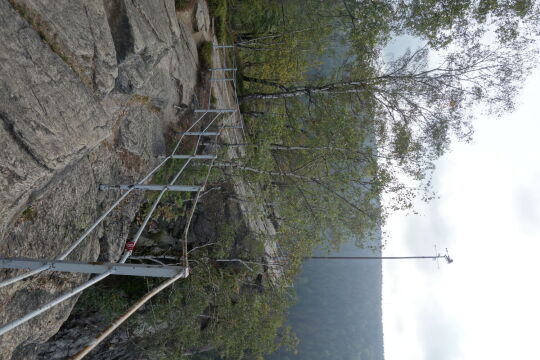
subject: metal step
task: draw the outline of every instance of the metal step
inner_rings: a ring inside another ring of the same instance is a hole
[[[50,271],[98,274],[112,270],[114,275],[142,276],[151,277],[173,277],[180,273],[185,271],[185,267],[156,265],[136,264],[108,263],[101,263],[95,262],[91,263],[71,261],[45,260],[40,260],[21,258],[0,258],[0,268],[19,269],[24,269],[33,270],[44,266],[48,266]]]
[[[196,186],[174,185],[137,185],[139,184],[131,185],[124,184],[118,185],[100,184],[99,189],[102,190],[127,190],[131,188],[139,190],[156,191],[161,191],[165,189],[169,191],[175,191],[196,192],[201,190],[202,186]]]
[[[212,113],[231,113],[236,112],[236,109],[197,109],[193,111],[196,113],[207,113],[205,112]]]
[[[180,132],[179,134],[183,135],[192,136],[218,136],[219,134],[219,132]]]
[[[217,156],[215,155],[172,155],[171,158],[176,159],[185,159],[204,160],[212,160],[217,158]]]

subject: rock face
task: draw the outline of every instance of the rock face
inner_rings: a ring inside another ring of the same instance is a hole
[[[44,184],[58,171],[80,158],[88,150],[94,147],[110,134],[110,125],[103,109],[69,66],[53,51],[15,10],[6,1],[2,0],[0,4],[0,39],[0,53],[2,57],[0,75],[0,119],[1,123],[0,136],[4,148],[0,156],[0,185],[3,190],[0,194],[2,223],[0,227],[0,235],[5,231],[7,222],[28,198],[30,189],[34,189]]]
[[[189,29],[177,21],[173,0],[0,0],[0,170],[0,256],[13,257],[54,258],[67,248],[120,194],[113,192],[98,192],[99,183],[136,183],[156,162],[156,157],[165,153],[164,133],[183,116],[175,106],[190,109],[197,80],[197,48]],[[69,274],[54,274],[46,272],[0,290],[0,325],[9,322],[84,281],[88,276]],[[142,201],[142,194],[133,193],[68,257],[74,260],[117,260],[128,235],[129,227]],[[76,296],[0,337],[0,360],[10,360],[15,351],[18,359],[35,344],[43,342],[56,333],[71,312]],[[0,271],[0,280],[19,274],[14,271]]]
[[[246,228],[255,233],[267,235],[264,246],[265,252],[265,261],[269,264],[275,264],[267,266],[269,276],[276,281],[281,277],[283,268],[279,265],[275,265],[284,254],[281,253],[275,238],[277,232],[275,224],[271,220],[272,216],[267,208],[257,202],[249,201],[240,201],[238,204],[238,213],[244,223]],[[212,85],[212,93],[215,94],[216,107],[223,108],[236,108],[238,105],[231,84],[227,82],[214,82]],[[262,192],[257,183],[247,183],[240,179],[238,179],[232,184],[233,188],[232,192],[240,199],[253,199]],[[231,128],[224,131],[220,134],[220,139],[223,143],[238,144],[247,143],[243,128],[240,130]],[[234,161],[242,158],[246,156],[246,147],[227,147],[224,159]],[[213,63],[223,67],[227,67],[224,50],[213,52]],[[223,125],[243,125],[243,120],[240,113],[236,112],[224,121]],[[224,169],[225,173],[231,171],[230,169]]]
[[[70,317],[68,321],[64,324],[58,333],[45,344],[39,344],[33,343],[18,349],[13,355],[12,360],[26,360],[30,359],[45,360],[64,360],[69,358],[73,353],[73,349],[80,349],[91,341],[96,334],[102,331],[104,324],[108,320],[96,313],[86,313],[82,312]],[[101,346],[89,354],[88,358],[94,360],[152,360],[143,354],[135,347],[127,345],[134,336],[123,329],[118,329],[109,337],[107,346]]]

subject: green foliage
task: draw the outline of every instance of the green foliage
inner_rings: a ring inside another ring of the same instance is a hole
[[[503,44],[509,44],[524,36],[532,36],[538,29],[539,7],[533,0],[506,0],[502,1],[490,0],[473,1],[461,0],[415,0],[413,1],[401,1],[395,10],[398,20],[395,27],[399,31],[404,31],[427,39],[431,45],[437,47],[446,46],[453,42],[463,41],[467,42],[476,41],[482,33],[494,30],[497,35],[497,40]]]
[[[252,105],[256,116],[245,116],[250,136],[249,156],[243,162],[246,166],[264,171],[259,173],[242,171],[242,176],[252,181],[263,183],[265,191],[261,196],[273,204],[273,208],[279,216],[279,244],[286,249],[293,263],[300,262],[303,256],[308,256],[313,246],[336,248],[353,234],[360,238],[373,232],[382,222],[378,199],[381,184],[377,182],[382,180],[378,173],[375,150],[369,140],[373,131],[370,124],[370,106],[366,103],[361,110],[350,108],[348,97],[335,97],[331,99],[321,96],[314,96],[310,99],[295,98],[282,102],[257,102]]]
[[[341,2],[248,0],[235,2],[231,25],[236,36],[241,73],[239,77],[245,100],[254,100],[242,105],[249,133],[248,157],[235,167],[247,179],[264,184],[263,202],[273,202],[279,220],[281,243],[295,237],[312,245],[324,245],[334,248],[352,234],[368,234],[383,223],[388,211],[410,209],[416,197],[431,199],[430,179],[435,161],[449,149],[452,139],[471,140],[474,109],[481,105],[496,115],[512,109],[514,97],[534,61],[534,53],[527,48],[530,35],[538,30],[539,5],[529,0],[518,1],[410,0],[396,1],[346,0]],[[382,60],[381,51],[393,35],[411,34],[424,40],[427,45],[391,60]],[[327,64],[317,63],[332,51],[332,46],[340,50],[345,62],[329,71]],[[488,46],[482,43],[481,37],[494,28],[498,39]],[[430,54],[445,48],[440,64],[430,65]],[[386,200],[383,208],[379,200],[383,195]],[[452,47],[461,46],[459,52],[451,51]]]
[[[215,247],[214,247],[212,255],[216,258],[225,258],[229,256],[234,249],[236,234],[235,228],[230,224],[224,224],[219,224],[217,232],[218,241]]]
[[[241,105],[249,133],[248,157],[241,164],[258,171],[238,170],[245,179],[263,184],[262,202],[271,202],[279,218],[279,243],[286,251],[291,261],[290,274],[294,273],[303,257],[309,255],[314,246],[336,248],[352,234],[368,234],[382,224],[382,216],[379,210],[379,194],[382,178],[377,176],[377,164],[373,145],[367,143],[367,139],[373,136],[374,126],[368,121],[373,112],[369,99],[363,99],[363,106],[352,108],[350,96],[320,96],[312,94],[306,96],[254,102]],[[315,77],[308,72],[322,65],[318,59],[319,55],[330,56],[335,47],[343,47],[346,39],[335,32],[336,27],[349,27],[350,23],[343,20],[345,9],[341,6],[327,2],[307,1],[278,2],[262,0],[236,1],[231,22],[237,41],[240,72],[238,78],[243,94],[263,92],[270,93],[286,91],[292,87],[324,83],[325,79],[319,75]],[[387,37],[389,11],[386,7],[366,2],[363,10],[366,15],[357,19],[358,28],[350,32],[357,66],[351,68],[348,63],[325,76],[348,76],[353,70],[356,76],[371,77],[374,73],[371,63],[376,55],[375,45]]]
[[[362,215],[357,220],[377,227],[385,218],[385,208],[379,217],[373,213],[379,198],[385,193],[388,211],[411,207],[416,196],[431,199],[430,179],[435,160],[449,150],[452,138],[467,141],[471,139],[473,110],[481,105],[495,115],[512,109],[514,97],[534,61],[534,51],[529,50],[526,36],[538,27],[538,6],[529,1],[517,2],[473,2],[458,0],[367,1],[347,0],[338,4],[293,1],[286,3],[284,17],[272,18],[272,2],[264,2],[268,7],[268,17],[252,16],[232,24],[248,24],[254,28],[239,29],[241,66],[245,98],[257,100],[243,105],[244,114],[256,114],[247,121],[252,137],[248,165],[257,169],[255,178],[273,177],[266,188],[279,185],[278,194],[296,198],[319,224],[327,225],[315,213],[326,211],[342,231],[336,232],[344,236],[350,231],[357,232],[360,227],[353,223],[343,224],[343,197],[361,205],[348,208]],[[301,45],[305,34],[315,44],[339,44],[350,57],[334,71],[310,76],[308,69],[313,69],[318,46],[307,48]],[[426,40],[427,46],[406,52],[398,58],[382,63],[381,50],[393,34],[412,34]],[[491,28],[497,29],[499,48],[483,44],[481,38]],[[439,65],[429,65],[430,52],[447,47]],[[465,47],[458,52],[450,51],[450,44]],[[303,20],[316,24],[316,34]],[[296,152],[284,151],[283,147],[296,147]],[[310,192],[324,194],[313,200]],[[295,55],[290,57],[286,54],[290,48]]]
[[[36,215],[34,210],[32,206],[28,206],[21,214],[19,218],[18,222],[25,222],[32,221],[35,219]]]
[[[212,64],[212,60],[213,48],[212,43],[209,41],[204,41],[199,47],[199,61],[201,65],[204,69],[206,69],[210,68]]]
[[[249,259],[259,257],[261,253],[251,253],[249,258],[245,258],[246,264],[234,262],[217,262],[216,259],[226,259],[230,256],[235,257],[242,253],[242,235],[239,230],[228,224],[222,224],[216,234],[216,245],[196,249],[190,256],[192,271],[191,277],[175,284],[173,288],[158,296],[145,316],[146,322],[151,324],[159,319],[167,319],[160,323],[161,331],[142,341],[143,347],[160,359],[179,359],[206,349],[198,358],[206,358],[207,355],[218,356],[224,359],[262,359],[263,355],[273,351],[283,344],[294,345],[294,337],[283,325],[286,309],[290,303],[290,296],[280,287],[275,287],[264,279],[262,266]]]
[[[214,17],[215,34],[219,42],[223,44],[230,42],[230,37],[228,27],[228,0],[209,0],[208,2],[211,16]]]
[[[128,276],[113,276],[85,290],[77,303],[76,308],[86,311],[95,311],[110,321],[118,316],[125,311],[132,303],[145,294],[148,290],[148,285],[144,278]]]
[[[177,11],[181,11],[185,10],[191,6],[193,5],[194,1],[192,0],[175,0],[175,8]]]
[[[239,61],[241,66],[242,92],[249,92],[265,90],[274,90],[285,84],[302,82],[305,78],[308,64],[313,64],[314,56],[330,49],[323,49],[323,44],[330,32],[329,23],[318,18],[312,1],[305,2],[295,1],[282,2],[263,0],[236,1],[232,14],[231,24],[236,40]]]
[[[303,260],[315,249],[337,249],[354,235],[360,245],[380,229],[389,211],[410,208],[419,192],[429,200],[429,178],[436,159],[449,149],[451,138],[470,140],[471,108],[481,102],[495,113],[511,108],[514,96],[526,74],[527,54],[523,50],[524,36],[538,11],[532,1],[405,0],[401,1],[346,0],[338,2],[311,0],[274,1],[270,0],[209,0],[219,42],[226,43],[235,37],[239,87],[243,95],[260,95],[241,104],[248,136],[244,144],[223,144],[246,147],[247,155],[229,167],[227,175],[241,176],[246,184],[255,183],[261,190],[253,200],[267,209],[278,231],[273,239],[289,260],[279,283],[269,280],[266,267],[259,263],[264,256],[265,235],[244,234],[242,229],[225,224],[218,227],[215,244],[195,249],[190,255],[194,273],[157,298],[145,316],[157,329],[158,319],[165,319],[159,332],[144,342],[145,347],[158,358],[190,358],[257,359],[285,344],[295,344],[295,338],[283,324],[292,297],[286,290]],[[381,51],[392,35],[406,33],[420,37],[427,43],[425,47],[407,52],[392,61],[381,61]],[[176,193],[166,194],[155,216],[169,221],[182,214],[186,199]],[[168,183],[184,163],[175,160],[159,171],[154,178],[156,183]],[[495,50],[482,45],[478,39],[490,26],[497,30],[499,48]],[[181,179],[187,183],[200,183],[207,169],[193,166]],[[446,48],[442,64],[430,67],[430,50]],[[202,64],[210,65],[211,45],[204,44],[200,51]],[[211,174],[212,182],[222,180],[223,172],[215,169]],[[328,63],[334,52],[340,53],[343,63]],[[462,44],[466,50],[450,51],[455,44]],[[146,210],[157,194],[150,194]]]

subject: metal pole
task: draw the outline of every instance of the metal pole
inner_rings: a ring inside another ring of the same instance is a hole
[[[44,265],[48,265],[52,271],[65,272],[95,274],[101,274],[113,269],[115,275],[139,276],[152,277],[174,277],[179,273],[184,271],[184,267],[160,265],[134,264],[100,263],[92,263],[73,261],[41,260],[20,258],[0,258],[0,268],[21,269],[34,269],[42,267]]]
[[[371,256],[312,256],[305,259],[318,259],[341,260],[377,260],[400,259],[431,259],[435,260],[444,256],[419,256],[397,257],[391,257],[375,256],[369,257]]]
[[[218,134],[218,132],[181,132],[180,134],[188,136],[217,136]]]
[[[43,271],[47,270],[51,267],[49,265],[45,265],[41,267],[26,273],[24,273],[14,277],[1,282],[0,283],[0,288],[11,284],[29,277],[40,273]]]
[[[100,184],[100,190],[124,190],[133,189],[151,191],[160,191],[164,190],[177,191],[191,192],[195,192],[200,190],[200,186],[171,185],[144,185],[122,184],[116,185]]]
[[[111,333],[140,307],[161,290],[173,283],[176,279],[174,278],[164,283],[159,287],[144,297],[134,305],[122,316],[118,319],[86,347],[74,356],[71,360],[77,360],[81,359],[93,349],[98,344]],[[199,190],[190,217],[193,215],[193,211],[199,197],[200,192]],[[190,271],[187,262],[187,253],[185,250],[186,264],[186,271]],[[191,221],[188,221],[184,235],[186,235]],[[200,135],[194,152],[196,152],[200,142],[201,138]],[[206,131],[218,116],[216,116],[205,129]],[[210,171],[209,169],[206,177],[205,184],[206,185]],[[216,133],[216,138],[220,133]],[[184,242],[185,247],[188,242]],[[212,160],[212,165],[214,161]]]
[[[53,300],[39,308],[12,322],[0,327],[0,335],[14,328],[39,315],[45,311],[81,292],[87,288],[114,273],[114,270],[110,270],[91,279],[61,296]],[[165,188],[160,193],[154,202],[143,223],[132,241],[134,247],[136,244],[157,206],[167,189]],[[173,185],[192,159],[188,159],[172,180],[170,185]],[[131,254],[133,250],[126,250],[119,263],[125,263]]]
[[[64,260],[108,215],[113,209],[117,207],[120,203],[133,189],[128,189],[118,200],[109,207],[107,211],[94,222],[71,246],[56,258],[58,260]],[[16,282],[40,273],[49,269],[51,266],[46,265],[31,271],[0,282],[0,288],[7,286]],[[140,180],[138,184],[142,184],[149,178],[172,157],[168,156],[159,164],[150,171],[144,178]],[[173,151],[173,155],[179,146],[183,137],[180,138]],[[192,128],[202,119],[203,115],[193,124],[192,124],[188,130]]]
[[[158,287],[146,295],[129,309],[126,313],[116,320],[105,330],[93,340],[83,349],[72,357],[71,360],[80,360],[116,329],[136,311],[149,300],[158,293],[178,279],[178,277],[169,280]],[[190,215],[190,219],[184,233],[185,237],[193,214],[193,210]],[[189,273],[189,268],[186,262],[186,273],[184,277],[187,277]],[[203,187],[206,185],[210,171],[208,171]],[[194,208],[201,192],[199,191],[195,200]],[[215,121],[216,117],[211,122],[206,128],[206,129]],[[219,132],[214,134],[217,138]]]
[[[53,300],[41,307],[10,323],[0,327],[0,335],[14,328],[39,315],[63,301],[66,300],[110,275],[115,273],[116,269],[111,269],[103,273],[78,286],[67,293]],[[132,242],[133,247],[127,248],[119,263],[124,264],[131,254],[134,246],[140,237],[150,218],[168,187],[164,187],[161,191],[134,238]],[[114,204],[108,209],[106,213],[95,222],[93,226],[89,229],[65,252],[61,256],[65,257],[102,221],[104,217],[126,197],[128,193],[132,191],[132,187]],[[208,112],[219,113],[205,129],[206,131],[221,113],[234,113],[237,109],[197,109],[195,113],[203,113],[187,130],[191,130]],[[138,185],[142,184],[149,178],[175,154],[184,136],[182,135],[173,150],[170,156],[166,158],[140,181]],[[32,275],[44,270],[51,268],[52,265],[45,265],[29,273],[16,277],[16,279],[21,279]],[[168,186],[173,186],[176,181],[191,160],[189,157],[185,163]],[[235,46],[229,45],[213,45],[214,48],[232,48]],[[186,267],[183,273],[186,277],[189,273],[187,265],[187,252],[185,252],[186,260]],[[197,197],[194,203],[195,207],[202,189],[197,190]],[[194,154],[195,154],[200,143],[201,137],[199,136]],[[207,182],[210,172],[210,168],[206,177],[205,183]],[[184,234],[186,235],[190,220]],[[193,208],[190,218],[193,214]],[[13,282],[8,280],[9,284]],[[187,242],[183,244],[186,246]]]
[[[194,112],[197,113],[231,113],[236,112],[236,109],[195,109]]]
[[[210,160],[215,159],[218,157],[215,155],[173,155],[172,158],[175,159],[185,159],[204,160]]]
[[[454,261],[447,255],[437,255],[435,256],[399,256],[401,257],[395,256],[360,256],[318,256],[306,257],[305,259],[315,259],[336,260],[386,260],[409,259],[430,259],[435,260],[443,258],[449,263]]]
[[[218,157],[214,155],[172,155],[171,158],[174,159],[184,159],[203,160],[210,160],[215,159]]]
[[[86,346],[71,358],[71,360],[80,360],[85,356],[131,316],[135,312],[157,294],[181,278],[186,278],[189,274],[189,268],[186,268],[184,273],[179,274],[175,277],[168,280],[159,285],[159,286],[148,293],[133,305],[122,315],[118,318],[106,329],[96,337]]]
[[[114,204],[87,229],[71,246],[56,258],[58,260],[63,260],[85,239],[103,220],[133,189],[128,189]],[[41,267],[34,270],[0,282],[0,288],[11,284],[29,277],[37,274],[50,268],[49,264]]]
[[[165,187],[159,194],[155,201],[154,201],[153,205],[151,209],[148,213],[138,231],[134,237],[132,241],[134,247],[138,241],[157,206],[163,196],[167,190]],[[173,186],[182,173],[189,163],[190,163],[191,159],[187,159],[187,160],[182,167],[171,181],[169,186]],[[132,254],[133,250],[132,249],[126,251],[119,262],[120,263],[125,263],[131,254]]]

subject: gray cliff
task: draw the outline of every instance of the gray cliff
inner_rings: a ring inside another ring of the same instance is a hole
[[[119,194],[97,191],[100,183],[136,182],[157,162],[157,156],[165,153],[166,134],[184,117],[189,116],[196,100],[198,56],[194,26],[187,26],[180,21],[172,0],[0,0],[0,256],[54,258],[70,245]],[[45,273],[0,290],[0,323],[6,324],[88,278],[82,275]],[[134,194],[68,257],[73,260],[117,260],[128,235],[130,225],[143,199],[140,194]],[[53,336],[68,317],[75,302],[76,297],[57,306],[38,317],[0,337],[0,359],[8,360],[34,344],[43,342]],[[199,1],[198,28],[209,28],[208,10],[204,1]],[[0,271],[0,280],[15,275],[16,271]]]

